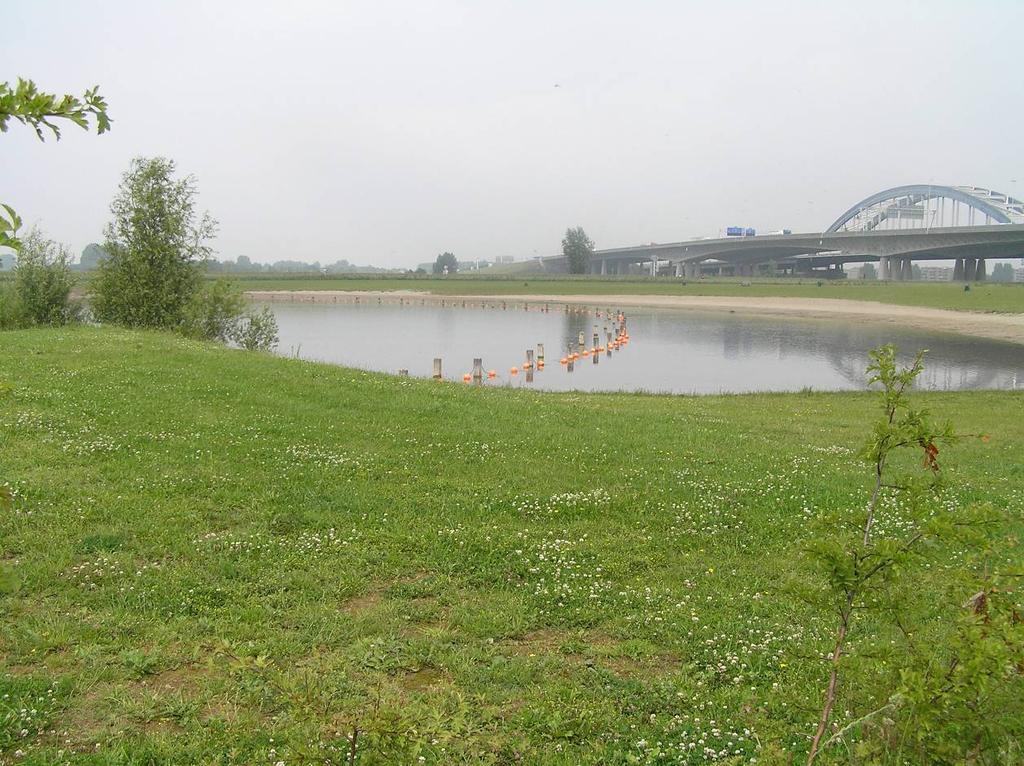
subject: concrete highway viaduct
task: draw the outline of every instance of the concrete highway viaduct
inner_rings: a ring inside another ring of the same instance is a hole
[[[868,197],[847,211],[823,232],[737,236],[596,250],[589,265],[593,274],[668,273],[693,279],[706,272],[751,276],[762,271],[815,274],[841,270],[843,264],[853,262],[878,262],[880,279],[911,279],[912,261],[953,260],[955,280],[984,280],[987,259],[1024,257],[1024,203],[1007,195],[978,187],[952,187],[929,185],[914,185],[892,188]],[[537,259],[535,268],[555,273],[568,271],[567,259],[560,255]]]

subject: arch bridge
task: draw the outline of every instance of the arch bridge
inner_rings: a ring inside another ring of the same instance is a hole
[[[773,273],[813,273],[822,267],[841,272],[843,264],[851,262],[879,262],[881,279],[911,279],[912,261],[954,260],[954,280],[984,280],[987,259],[1024,257],[1024,202],[998,191],[972,186],[915,185],[897,186],[871,195],[847,210],[822,232],[697,239],[679,242],[597,250],[591,261],[592,273],[606,274],[667,271],[693,279],[706,272],[751,276],[768,266]],[[561,255],[536,260],[544,271],[567,271],[567,260]]]

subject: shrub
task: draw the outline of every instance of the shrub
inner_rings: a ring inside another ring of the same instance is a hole
[[[257,312],[249,312],[236,323],[231,338],[238,345],[242,348],[248,350],[268,351],[275,347],[279,341],[278,328],[274,314],[269,308],[265,307]]]
[[[45,325],[63,325],[77,319],[81,309],[69,299],[74,282],[69,266],[70,257],[66,247],[48,239],[38,228],[34,228],[22,239],[13,281],[6,284],[0,290],[0,328],[6,329]]]
[[[228,342],[232,338],[245,307],[245,299],[227,280],[217,279],[205,284],[194,294],[185,308],[181,329],[184,334],[191,337]]]

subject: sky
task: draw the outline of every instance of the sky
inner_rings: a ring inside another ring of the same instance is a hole
[[[43,90],[78,94],[96,84],[110,104],[113,130],[101,137],[67,125],[62,140],[40,142],[29,128],[14,123],[0,138],[0,199],[75,252],[101,238],[121,175],[135,156],[167,156],[198,182],[198,205],[218,220],[217,257],[354,263],[406,269],[448,250],[463,260],[556,254],[566,227],[581,225],[601,248],[716,235],[728,225],[820,232],[853,203],[881,189],[908,183],[971,184],[1024,196],[1024,77],[1020,77],[1024,4],[1018,0],[898,2],[614,2],[590,1],[346,2],[4,0],[0,79],[32,78]]]

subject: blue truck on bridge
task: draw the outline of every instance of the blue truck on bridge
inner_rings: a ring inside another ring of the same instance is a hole
[[[732,226],[726,228],[726,236],[755,236],[757,231],[753,228],[748,228]]]

